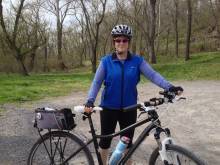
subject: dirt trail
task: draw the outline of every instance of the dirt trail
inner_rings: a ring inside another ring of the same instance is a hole
[[[175,138],[176,142],[188,148],[204,159],[209,165],[216,165],[220,164],[220,86],[220,81],[202,81],[182,82],[174,82],[174,83],[183,86],[185,90],[184,95],[187,99],[186,101],[182,101],[175,104],[162,106],[159,111],[161,121],[165,126],[170,128],[173,136]],[[6,112],[0,116],[0,165],[22,165],[26,163],[27,156],[31,147],[38,137],[37,133],[32,126],[33,114],[34,109],[38,107],[48,106],[57,107],[73,107],[73,105],[79,105],[84,103],[86,96],[86,92],[75,92],[68,96],[67,96],[41,100],[36,102],[17,105],[4,105],[0,107],[2,109],[6,109]],[[147,160],[152,150],[156,145],[151,135],[141,146],[135,154],[133,158],[137,164],[147,164]],[[150,83],[140,84],[138,88],[140,101],[145,101],[152,97],[158,96],[157,92],[161,89]],[[81,121],[80,116],[77,116],[77,120],[78,126],[75,131],[81,133],[88,135],[88,123]],[[98,113],[92,117],[98,119],[94,121],[98,131],[99,131],[99,118]],[[142,128],[138,128],[135,133],[136,137]],[[117,143],[118,139],[113,139],[113,146]]]

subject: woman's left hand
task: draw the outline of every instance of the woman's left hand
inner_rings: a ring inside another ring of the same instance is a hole
[[[177,95],[181,95],[183,92],[184,91],[182,87],[180,86],[173,86],[168,89],[170,90],[168,91],[173,92]]]

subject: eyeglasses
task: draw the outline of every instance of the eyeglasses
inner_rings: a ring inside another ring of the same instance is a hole
[[[114,41],[117,43],[122,43],[120,42],[125,43],[126,43],[130,40],[126,39],[115,39]]]

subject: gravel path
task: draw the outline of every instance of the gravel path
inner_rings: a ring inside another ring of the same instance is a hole
[[[204,159],[209,165],[216,165],[220,164],[220,86],[220,81],[193,81],[181,82],[183,81],[173,83],[183,86],[185,90],[184,95],[187,99],[186,101],[182,101],[175,104],[162,106],[161,107],[159,112],[161,120],[164,126],[169,127],[176,142],[188,148]],[[75,92],[68,96],[46,99],[35,102],[16,105],[2,105],[0,108],[6,110],[6,112],[1,114],[0,119],[0,165],[25,165],[29,151],[31,147],[38,137],[36,130],[34,130],[32,122],[33,118],[33,112],[35,108],[40,107],[47,106],[60,108],[63,107],[73,107],[73,105],[79,105],[84,103],[86,96],[86,92]],[[150,136],[140,147],[135,154],[133,158],[137,164],[147,164],[147,161],[152,150],[156,145],[152,136]],[[145,101],[152,97],[158,96],[158,92],[160,89],[149,83],[144,84],[140,84],[138,88],[139,92],[139,101]],[[76,120],[78,124],[75,131],[89,136],[88,129],[88,123],[82,121],[78,115]],[[93,116],[95,124],[99,132],[99,118],[98,113]],[[142,128],[141,127],[136,130],[136,137]],[[118,139],[113,139],[113,146],[117,143]]]

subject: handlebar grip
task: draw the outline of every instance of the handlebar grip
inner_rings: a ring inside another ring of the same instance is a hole
[[[85,106],[84,106],[78,105],[80,106],[74,106],[74,111],[81,113],[84,113],[85,111]],[[93,107],[93,111],[101,111],[104,110],[100,107]]]
[[[146,102],[144,102],[145,106],[155,106],[160,105],[164,103],[164,99],[162,98],[151,98],[150,101]]]
[[[101,111],[104,110],[100,107],[93,107],[93,110],[96,111]]]
[[[74,108],[74,112],[75,111],[79,113],[83,113],[84,111],[85,106],[79,106],[81,105],[77,106],[74,106],[73,110]]]

